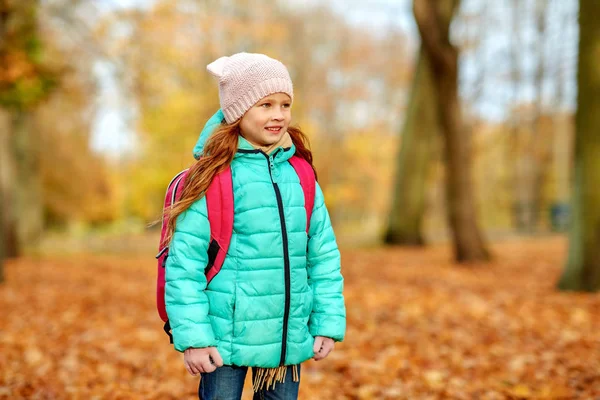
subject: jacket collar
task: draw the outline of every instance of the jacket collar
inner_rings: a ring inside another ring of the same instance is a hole
[[[261,148],[256,148],[242,136],[239,136],[238,143],[238,149],[234,159],[241,158],[252,160],[258,160],[264,162],[265,159],[271,159],[277,164],[288,160],[295,154],[295,147],[293,143],[288,147],[278,146],[271,149],[269,155]]]
[[[267,149],[256,148],[242,136],[238,136],[238,150],[234,158],[243,157],[249,159],[253,159],[264,160],[265,158],[272,158],[275,163],[285,162],[295,154],[295,147],[288,135],[289,141],[284,138],[277,145]],[[194,158],[198,159],[202,153],[205,143],[210,136],[222,122],[224,119],[224,113],[219,109],[206,123],[198,139],[193,151]],[[265,149],[268,153],[264,151]]]

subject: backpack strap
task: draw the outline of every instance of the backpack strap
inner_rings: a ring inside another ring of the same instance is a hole
[[[208,251],[209,260],[205,270],[206,279],[208,284],[220,270],[224,262],[231,240],[233,229],[234,210],[232,176],[230,167],[229,167],[214,177],[206,193],[207,207],[211,233],[211,240]]]
[[[304,193],[306,214],[307,216],[307,222],[306,231],[308,235],[312,213],[314,205],[316,189],[316,179],[314,171],[311,165],[304,159],[298,156],[294,155],[289,160],[290,163],[294,168],[299,178]]]
[[[158,259],[166,249],[166,244],[164,241],[166,235],[167,223],[168,219],[164,211],[170,208],[170,207],[180,195],[183,188],[183,183],[187,177],[189,170],[190,169],[186,169],[181,171],[169,182],[165,196],[163,207],[163,214],[161,230],[161,240],[159,244],[159,254],[155,257]]]
[[[233,191],[231,169],[228,168],[215,176],[206,192],[207,209],[211,233],[211,238],[208,250],[208,263],[205,269],[207,285],[221,269],[230,244],[233,228]],[[165,214],[161,231],[161,244],[160,252],[156,257],[159,261],[157,293],[157,302],[159,314],[165,323],[163,327],[170,339],[170,343],[174,343],[164,301],[164,294],[165,266],[169,248],[163,242],[166,230],[166,224],[167,218]],[[165,210],[180,199],[190,170],[184,170],[175,176],[169,184],[165,198]]]
[[[165,293],[165,267],[168,255],[169,248],[166,239],[167,224],[169,219],[167,212],[170,208],[181,195],[184,186],[183,184],[190,170],[186,169],[178,173],[170,182],[167,188],[164,200],[161,233],[159,244],[159,251],[156,256],[157,262],[157,271],[156,300],[157,308],[160,318],[167,323],[168,317],[166,310],[164,295]]]
[[[170,344],[173,344],[173,336],[171,331],[170,322],[168,319],[164,324],[163,329],[168,336],[170,341]]]

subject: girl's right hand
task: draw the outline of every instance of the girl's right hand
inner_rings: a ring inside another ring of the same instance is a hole
[[[216,347],[208,347],[204,348],[189,348],[184,351],[184,364],[187,370],[191,375],[195,376],[201,373],[210,373],[215,371],[219,367],[223,366],[223,361]]]

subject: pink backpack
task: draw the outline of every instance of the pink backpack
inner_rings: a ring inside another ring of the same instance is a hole
[[[224,262],[229,246],[233,229],[234,205],[231,169],[227,169],[215,176],[206,193],[207,207],[211,233],[208,251],[208,264],[205,268],[207,284],[218,274]],[[163,214],[159,251],[156,256],[157,262],[157,307],[160,318],[165,322],[164,329],[172,342],[172,337],[170,325],[166,311],[164,295],[165,291],[165,268],[169,250],[168,244],[165,239],[168,223],[168,215]],[[299,156],[293,156],[288,160],[294,168],[300,180],[304,193],[307,218],[307,233],[314,203],[316,183],[314,171],[309,163]],[[189,170],[187,169],[177,174],[168,185],[164,202],[164,210],[166,210],[180,198]]]

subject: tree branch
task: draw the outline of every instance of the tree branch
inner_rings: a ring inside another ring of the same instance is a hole
[[[456,56],[456,49],[449,41],[447,33],[441,21],[439,0],[414,0],[413,7],[414,16],[421,36],[422,44],[433,62],[433,68],[438,69],[440,65],[445,69],[450,69],[454,68],[454,60]],[[448,17],[451,19],[455,8],[458,2],[453,0],[451,4]]]

